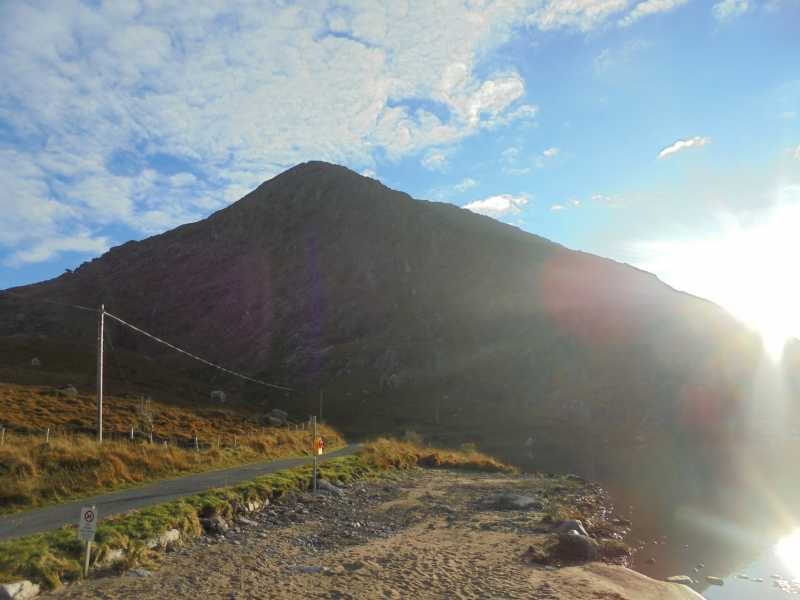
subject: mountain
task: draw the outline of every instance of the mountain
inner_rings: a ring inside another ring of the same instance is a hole
[[[524,441],[530,431],[563,432],[602,431],[604,436],[636,436],[642,431],[676,426],[705,435],[728,428],[761,350],[755,337],[718,306],[668,287],[653,275],[624,264],[566,248],[542,238],[448,204],[417,200],[340,166],[310,161],[284,172],[208,218],[138,242],[128,242],[56,279],[12,290],[14,295],[0,295],[0,341],[7,349],[20,339],[78,344],[90,364],[95,335],[94,315],[39,301],[99,306],[165,339],[217,362],[296,388],[290,398],[217,376],[119,325],[108,329],[113,351],[149,357],[153,365],[230,390],[245,403],[288,406],[302,415],[316,405],[320,387],[325,389],[325,417],[351,431],[419,429],[429,432],[460,431]],[[7,353],[7,361],[30,362],[29,355]],[[146,383],[147,368],[135,375]]]

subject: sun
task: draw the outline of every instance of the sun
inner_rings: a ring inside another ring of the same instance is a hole
[[[640,244],[637,248],[643,252],[642,267],[657,274],[664,281],[675,288],[710,300],[721,305],[737,318],[760,333],[766,351],[774,358],[780,358],[787,339],[800,336],[800,204],[786,205],[770,210],[768,218],[746,225],[729,217],[723,219],[721,231],[705,238]]]

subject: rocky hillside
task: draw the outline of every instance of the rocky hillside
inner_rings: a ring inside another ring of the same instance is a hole
[[[301,412],[316,404],[320,387],[326,390],[326,417],[351,430],[402,429],[512,432],[518,437],[531,430],[560,424],[634,436],[641,430],[676,425],[706,434],[729,425],[758,353],[758,341],[718,306],[667,287],[653,275],[613,261],[576,251],[448,204],[417,200],[340,166],[314,162],[299,165],[266,182],[239,201],[205,219],[139,242],[129,242],[54,280],[13,290],[16,296],[0,296],[0,345],[19,339],[72,340],[91,356],[95,316],[30,300],[45,299],[96,306],[103,302],[109,311],[197,353],[294,388],[291,407]],[[119,326],[108,328],[112,348],[169,363],[171,354]],[[285,403],[290,400],[247,387],[239,391],[246,402]],[[209,378],[208,369],[176,361],[182,377]],[[237,390],[235,383],[217,380],[213,385]],[[25,365],[30,355],[12,357]]]

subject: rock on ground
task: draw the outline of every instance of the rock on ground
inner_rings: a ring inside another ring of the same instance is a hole
[[[29,600],[38,596],[40,589],[39,585],[26,580],[14,582],[0,585],[0,600]]]

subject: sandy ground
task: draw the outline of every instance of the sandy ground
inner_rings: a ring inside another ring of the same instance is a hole
[[[107,576],[69,586],[45,597],[50,599],[187,598],[364,599],[397,598],[631,600],[676,600],[701,597],[684,586],[655,581],[623,567],[598,563],[557,568],[530,564],[523,559],[526,549],[545,540],[540,513],[490,510],[480,504],[489,494],[507,491],[530,492],[531,481],[500,475],[481,475],[436,471],[418,471],[391,482],[359,483],[347,489],[343,498],[315,497],[285,500],[220,540],[205,538],[165,555],[149,576]]]

